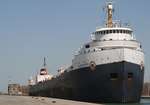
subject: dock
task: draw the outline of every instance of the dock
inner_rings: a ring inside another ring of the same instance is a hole
[[[101,105],[103,104],[98,104],[90,103],[75,101],[67,100],[52,98],[40,97],[24,96],[14,96],[4,95],[0,95],[0,105]]]

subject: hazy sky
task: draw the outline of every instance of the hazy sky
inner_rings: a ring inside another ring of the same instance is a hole
[[[8,82],[11,83],[16,83],[27,84],[27,81],[30,76],[35,76],[41,67],[43,62],[43,57],[46,56],[48,69],[51,74],[56,74],[57,69],[62,66],[71,64],[71,61],[75,52],[80,46],[86,42],[90,41],[90,33],[95,31],[96,26],[103,24],[105,15],[103,8],[106,0],[0,0],[0,91],[6,91]],[[119,19],[123,22],[128,22],[132,25],[136,38],[142,43],[145,54],[146,80],[150,80],[150,74],[148,78],[148,71],[150,68],[149,62],[150,62],[150,12],[150,0],[114,0],[115,6],[115,19]]]

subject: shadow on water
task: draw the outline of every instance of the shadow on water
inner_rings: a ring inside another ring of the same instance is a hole
[[[150,105],[150,99],[141,99],[141,102],[139,103],[130,103],[120,104],[116,103],[110,104],[102,104],[105,105]]]

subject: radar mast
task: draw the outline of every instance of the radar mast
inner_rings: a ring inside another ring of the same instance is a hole
[[[112,28],[113,26],[113,19],[112,21],[113,13],[113,7],[112,2],[108,2],[107,5],[107,20],[106,25],[108,28]]]

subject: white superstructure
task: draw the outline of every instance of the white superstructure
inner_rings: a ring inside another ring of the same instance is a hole
[[[144,64],[144,55],[143,51],[141,47],[141,44],[137,41],[136,40],[133,34],[133,32],[131,28],[124,26],[123,26],[118,22],[113,22],[112,19],[112,12],[113,10],[112,3],[108,3],[107,9],[108,13],[107,19],[108,17],[108,19],[106,23],[106,27],[102,28],[98,28],[97,27],[96,32],[92,33],[92,41],[82,46],[82,47],[74,57],[74,58],[72,61],[72,65],[70,70],[80,69],[81,68],[85,67],[89,67],[91,62],[93,62],[97,65],[106,64],[111,63],[124,61],[136,64],[143,66]]]
[[[54,76],[49,74],[47,69],[46,66],[46,58],[44,56],[44,61],[43,68],[40,69],[40,73],[37,75],[36,76],[35,84],[49,80],[51,80],[53,77]]]

